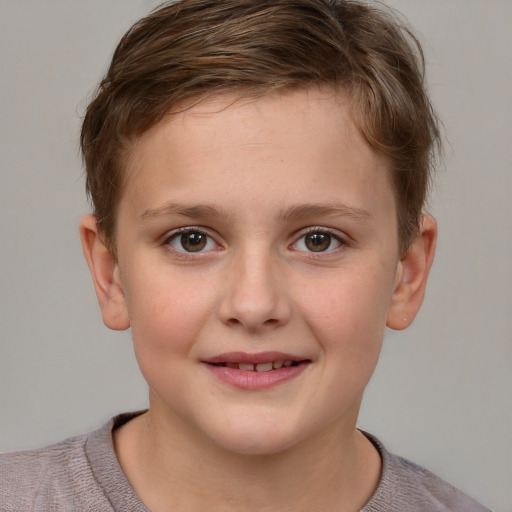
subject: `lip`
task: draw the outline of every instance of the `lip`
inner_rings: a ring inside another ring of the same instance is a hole
[[[261,352],[252,354],[243,352],[231,352],[222,354],[203,360],[202,363],[217,379],[233,387],[246,390],[259,390],[271,388],[299,376],[311,363],[310,359],[288,353],[276,352]],[[264,372],[252,371],[246,371],[222,365],[222,363],[233,363],[256,364],[269,362],[272,361],[293,361],[294,365]]]
[[[263,363],[271,361],[283,361],[287,360],[296,361],[304,361],[309,359],[295,354],[272,351],[253,353],[254,354],[239,351],[241,352],[232,352],[220,354],[202,361],[205,363],[213,364],[228,363],[235,363],[254,364]]]

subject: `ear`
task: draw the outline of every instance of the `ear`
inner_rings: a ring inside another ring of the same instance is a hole
[[[104,324],[112,330],[124,330],[130,328],[130,323],[123,289],[120,277],[118,264],[110,251],[104,244],[98,231],[96,219],[93,215],[85,215],[80,222],[80,234],[82,247],[93,281],[96,293],[101,310]]]
[[[395,287],[389,308],[386,325],[390,328],[397,330],[405,329],[412,323],[423,301],[429,272],[434,258],[437,235],[437,223],[431,215],[423,215],[419,233],[410,246],[407,252],[398,264]]]

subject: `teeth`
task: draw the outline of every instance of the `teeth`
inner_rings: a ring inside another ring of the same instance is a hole
[[[272,370],[273,369],[273,365],[272,362],[267,362],[269,363],[260,363],[256,365],[256,371],[259,372],[267,372]]]
[[[225,363],[225,366],[232,369],[238,369],[244,371],[248,371],[267,372],[273,370],[291,366],[295,363],[291,360],[287,360],[283,361],[280,361],[273,361],[262,363],[253,364],[247,363]]]

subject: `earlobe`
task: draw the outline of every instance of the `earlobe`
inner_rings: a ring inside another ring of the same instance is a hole
[[[124,330],[130,327],[130,323],[118,265],[113,255],[103,242],[97,228],[96,218],[92,215],[85,215],[80,222],[80,234],[83,252],[90,270],[99,304],[101,309],[104,324],[112,330]]]
[[[400,262],[397,271],[395,286],[388,313],[386,325],[392,329],[399,330],[404,329],[412,323],[423,301],[429,272],[434,258],[437,235],[437,223],[431,215],[424,215],[422,219],[419,233]]]

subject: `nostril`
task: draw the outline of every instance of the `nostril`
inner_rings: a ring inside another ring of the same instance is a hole
[[[234,317],[227,319],[226,324],[229,326],[234,327],[238,327],[243,326],[248,328],[252,328],[251,325],[247,324],[240,320],[235,317]],[[266,320],[261,324],[260,323],[260,327],[265,327],[269,328],[276,327],[280,325],[280,321],[274,318],[270,318]]]

